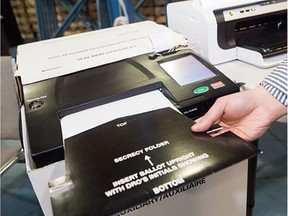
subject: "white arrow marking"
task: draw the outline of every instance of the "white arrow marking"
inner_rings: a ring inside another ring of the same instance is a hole
[[[150,164],[152,167],[154,165],[150,159],[152,158],[146,155],[145,156],[145,160],[147,160]]]

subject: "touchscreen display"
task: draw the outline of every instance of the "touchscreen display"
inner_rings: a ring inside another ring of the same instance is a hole
[[[214,73],[204,65],[191,55],[187,55],[189,56],[186,56],[169,61],[160,63],[160,66],[181,86],[204,80],[213,77],[217,75]]]

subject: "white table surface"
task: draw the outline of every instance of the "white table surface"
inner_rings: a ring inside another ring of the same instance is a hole
[[[216,68],[233,81],[246,83],[243,89],[252,89],[259,85],[259,83],[276,67],[268,68],[260,68],[244,62],[237,60],[236,60],[228,62],[217,65],[215,65]]]

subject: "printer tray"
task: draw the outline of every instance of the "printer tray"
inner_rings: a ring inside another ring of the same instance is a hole
[[[273,31],[268,30],[264,31],[259,31],[256,35],[247,33],[237,40],[237,46],[248,49],[258,52],[265,58],[273,56],[287,52],[287,35],[286,30],[278,30],[274,29]]]

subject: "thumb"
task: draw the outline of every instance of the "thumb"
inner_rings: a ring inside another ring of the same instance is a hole
[[[207,130],[212,126],[214,122],[209,121],[206,117],[205,119],[205,116],[202,117],[196,120],[194,125],[192,125],[191,130],[194,132],[202,132]]]
[[[193,126],[192,124],[191,130],[195,132],[202,132],[206,131],[214,124],[219,123],[219,120],[223,114],[225,106],[226,105],[222,103],[217,100],[214,104],[204,116],[196,120],[196,122]]]

